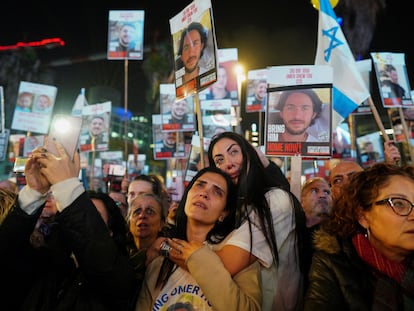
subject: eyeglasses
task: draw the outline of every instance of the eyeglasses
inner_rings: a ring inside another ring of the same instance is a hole
[[[132,213],[132,217],[136,217],[142,214],[143,213],[147,216],[153,216],[157,215],[157,213],[154,209],[150,208],[136,208]]]
[[[404,198],[396,197],[390,197],[392,198],[388,198],[375,202],[376,205],[381,205],[388,204],[397,215],[402,216],[407,216],[411,213],[413,208],[414,208],[414,203],[413,203],[408,200]]]

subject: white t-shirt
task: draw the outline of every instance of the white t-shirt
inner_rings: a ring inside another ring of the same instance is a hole
[[[279,264],[277,268],[273,260],[272,254],[257,220],[257,215],[254,213],[251,218],[254,224],[252,227],[252,254],[257,257],[262,266],[261,271],[262,297],[262,310],[293,310],[296,305],[297,298],[302,296],[302,287],[303,281],[299,266],[298,255],[295,238],[295,230],[294,209],[292,200],[287,192],[278,188],[274,188],[266,193],[266,198],[269,203],[272,215],[277,244],[279,259]],[[227,245],[231,245],[239,247],[249,252],[251,248],[249,225],[246,220],[241,226],[233,231],[225,240],[214,247],[218,250]]]

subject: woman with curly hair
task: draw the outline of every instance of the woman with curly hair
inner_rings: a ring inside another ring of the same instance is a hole
[[[384,163],[378,163],[363,171],[354,173],[337,200],[330,216],[315,235],[314,243],[315,251],[309,274],[309,285],[305,300],[305,310],[413,310],[414,306],[414,216],[412,212],[414,205],[414,168],[410,166],[402,167]]]

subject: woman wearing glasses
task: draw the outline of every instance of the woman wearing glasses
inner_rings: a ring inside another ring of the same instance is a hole
[[[321,230],[315,234],[315,251],[309,275],[309,287],[306,295],[305,310],[414,310],[414,215],[413,211],[414,193],[414,167],[401,167],[383,163],[378,163],[363,171],[354,174],[340,197],[336,202],[330,218],[323,225]]]

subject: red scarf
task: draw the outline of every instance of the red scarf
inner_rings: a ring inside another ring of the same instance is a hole
[[[404,264],[395,262],[388,259],[375,249],[364,235],[360,233],[356,235],[352,238],[352,242],[358,254],[362,260],[375,270],[380,272],[388,276],[396,281],[397,281],[400,285],[406,268]]]

